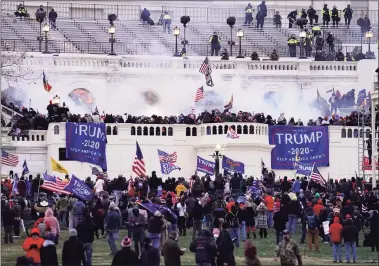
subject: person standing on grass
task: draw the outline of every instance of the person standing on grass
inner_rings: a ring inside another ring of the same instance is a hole
[[[181,266],[181,261],[180,256],[184,255],[184,251],[180,249],[180,248],[177,242],[178,241],[178,237],[176,232],[171,232],[167,240],[162,247],[162,251],[164,258],[164,262],[165,266]]]
[[[257,210],[257,223],[256,227],[260,230],[259,231],[260,238],[267,238],[267,230],[268,226],[267,223],[267,209],[263,201],[258,206],[256,212]]]
[[[302,266],[302,258],[301,256],[299,247],[296,242],[292,238],[291,240],[290,233],[286,230],[284,230],[283,235],[283,239],[279,244],[275,250],[276,255],[275,260],[275,262],[279,256],[280,260],[281,266],[295,266],[297,260],[299,266]]]
[[[334,217],[333,222],[329,229],[330,239],[331,237],[331,242],[333,250],[334,263],[338,262],[337,261],[337,260],[341,263],[342,263],[341,250],[341,245],[342,241],[341,232],[343,228],[343,226],[341,225],[338,217]]]
[[[252,240],[249,240],[245,242],[244,249],[245,260],[246,266],[261,266],[261,264],[259,259],[257,256],[257,250],[256,248],[251,241]]]
[[[160,244],[160,242],[161,232],[164,225],[164,221],[163,221],[161,212],[157,210],[156,212],[155,210],[154,216],[149,219],[148,222],[148,236],[152,242],[152,245],[157,248],[159,248]]]
[[[41,266],[58,266],[58,260],[56,248],[55,243],[55,235],[51,234],[47,234],[47,235],[43,244],[40,250],[41,262]]]
[[[44,239],[40,237],[40,233],[38,228],[33,228],[31,232],[31,236],[27,238],[26,239],[23,244],[23,248],[26,253],[25,255],[29,260],[29,257],[31,261],[33,266],[36,265],[34,266],[40,265],[41,261],[40,250],[44,242]]]
[[[347,263],[350,263],[350,257],[351,255],[353,259],[353,263],[356,263],[356,240],[358,236],[358,231],[353,223],[353,222],[350,215],[348,214],[345,218],[344,226],[341,232],[342,232],[342,237],[344,241],[345,250],[346,254],[346,259]]]
[[[85,218],[84,223],[79,224],[77,227],[78,236],[79,240],[83,243],[83,247],[86,261],[88,265],[92,265],[92,257],[94,236],[96,229],[95,223],[90,215],[88,208],[85,213]]]
[[[150,239],[147,237],[145,237],[144,240],[144,244],[140,258],[141,262],[141,266],[159,266],[160,264],[160,254],[159,249],[152,246],[151,243]]]
[[[137,266],[141,265],[137,253],[133,250],[131,248],[132,244],[132,240],[129,237],[125,236],[121,243],[122,248],[116,252],[113,258],[111,266]]]
[[[286,224],[288,220],[288,218],[287,214],[284,209],[284,205],[280,205],[280,202],[276,201],[274,205],[274,215],[273,219],[274,223],[274,227],[276,232],[276,244],[279,245],[279,242],[282,241],[283,236],[283,232],[286,228]]]
[[[113,204],[109,206],[109,211],[105,219],[105,227],[107,234],[107,239],[109,246],[111,250],[111,254],[109,255],[114,255],[117,250],[117,247],[115,242],[118,238],[118,234],[121,227],[121,217],[118,211],[116,210],[115,209],[115,205]]]
[[[75,229],[71,229],[70,231],[69,229],[69,239],[64,242],[62,252],[62,265],[65,266],[76,266],[81,265],[85,266],[86,264],[84,251],[82,242],[78,239],[77,235],[77,231]]]

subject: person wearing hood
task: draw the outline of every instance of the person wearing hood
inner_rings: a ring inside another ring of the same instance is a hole
[[[184,255],[184,251],[180,249],[180,248],[177,242],[178,241],[178,237],[176,232],[171,232],[168,237],[167,241],[163,244],[162,248],[162,252],[164,257],[164,265],[167,266],[181,266],[181,261],[180,256]]]
[[[159,266],[160,264],[160,254],[159,249],[152,246],[151,243],[150,238],[146,237],[144,239],[144,244],[140,258],[141,260],[141,266]]]
[[[55,243],[55,235],[51,234],[47,234],[47,235],[43,244],[40,250],[41,264],[41,266],[58,266],[58,260],[56,248]]]
[[[257,223],[256,227],[260,230],[259,231],[260,238],[267,238],[267,230],[268,226],[267,221],[267,209],[264,203],[262,201],[257,208]]]
[[[79,224],[84,222],[84,216],[86,207],[83,201],[79,199],[73,206],[73,217],[74,219],[73,228],[76,228]]]
[[[211,234],[208,230],[202,230],[195,240],[190,244],[190,251],[195,253],[195,260],[198,266],[199,265],[210,265],[214,264],[214,259],[216,255],[217,251],[215,242]]]
[[[85,259],[87,263],[87,265],[92,265],[92,256],[93,248],[92,246],[94,239],[95,232],[97,231],[96,226],[91,216],[90,215],[89,211],[86,211],[85,215],[85,219],[84,223],[79,224],[77,228],[78,238],[83,244],[84,253],[85,255]]]
[[[345,215],[350,215],[352,218],[354,214],[354,208],[350,199],[348,199],[345,204],[341,211],[341,214],[345,217],[347,216]]]
[[[346,255],[346,259],[347,263],[350,263],[350,257],[352,254],[353,262],[354,263],[356,263],[356,240],[358,236],[358,231],[353,222],[350,215],[347,215],[344,224],[344,226],[341,232],[344,242]]]
[[[128,237],[126,235],[121,242],[121,244],[122,248],[115,253],[112,262],[111,266],[138,266],[140,265],[140,261],[138,257],[138,255],[135,251],[131,249],[132,244],[132,240]]]
[[[239,246],[240,231],[239,227],[240,227],[239,223],[238,214],[238,210],[236,206],[234,204],[231,208],[231,209],[226,216],[226,221],[229,225],[229,232],[233,241],[238,249]]]
[[[202,192],[204,191],[204,187],[203,183],[198,176],[197,178],[196,176],[196,179],[192,186],[192,190],[191,190],[193,194],[194,198],[196,198],[200,197]]]
[[[292,195],[291,200],[287,207],[286,208],[288,216],[288,220],[287,229],[290,233],[291,234],[295,234],[297,225],[298,218],[299,214],[300,216],[301,208],[296,195]]]
[[[154,216],[149,219],[148,224],[148,236],[152,242],[153,247],[158,248],[159,248],[161,235],[161,232],[164,225],[164,221],[163,221],[161,212],[157,210],[156,212],[155,210]]]
[[[134,242],[134,249],[138,255],[139,255],[142,248],[145,235],[145,234],[144,230],[147,223],[145,216],[141,213],[138,207],[134,207],[131,212],[131,213],[128,217],[128,227]]]
[[[45,212],[44,222],[45,222],[46,227],[46,231],[50,232],[51,235],[53,235],[55,240],[54,239],[55,244],[58,244],[58,240],[60,233],[60,228],[59,221],[54,216],[53,212],[51,208],[48,208]]]
[[[284,205],[280,205],[280,202],[275,202],[275,208],[273,220],[274,220],[274,226],[276,233],[276,244],[278,245],[281,240],[282,240],[283,232],[286,228],[286,224],[288,220],[288,217],[284,209]]]
[[[64,242],[62,252],[62,265],[65,266],[82,265],[86,265],[85,256],[82,242],[78,239],[77,235],[78,235],[76,230],[75,229],[71,229],[70,231],[69,229],[69,239]]]
[[[38,228],[33,228],[31,232],[31,236],[27,238],[26,239],[23,244],[23,248],[26,253],[25,256],[32,261],[33,264],[37,264],[37,265],[41,263],[40,249],[44,243],[44,239],[40,237],[40,233]]]
[[[263,197],[265,204],[267,208],[268,222],[268,227],[271,228],[273,227],[273,223],[274,207],[274,198],[269,194],[264,194]]]
[[[341,232],[343,228],[343,226],[341,225],[338,217],[334,217],[333,222],[329,229],[330,238],[333,250],[333,254],[334,260],[333,262],[337,263],[337,259],[340,263],[342,263],[341,252],[341,247],[342,239]]]
[[[222,222],[222,229],[221,231],[216,228],[214,229],[213,236],[216,241],[217,251],[217,258],[216,265],[225,265],[223,264],[231,265],[235,265],[235,260],[233,250],[234,252],[234,245],[231,237],[228,231],[230,225],[226,222]]]
[[[257,256],[257,251],[256,247],[252,244],[251,240],[249,240],[245,242],[244,249],[245,260],[246,266],[261,266],[261,264],[259,259]]]

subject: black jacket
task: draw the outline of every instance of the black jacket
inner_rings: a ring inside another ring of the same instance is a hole
[[[148,232],[151,233],[159,233],[160,235],[163,225],[164,225],[163,221],[161,217],[156,217],[154,216],[150,218],[148,222]]]
[[[193,213],[193,216],[194,220],[199,221],[203,220],[204,217],[203,212],[203,207],[197,202],[196,201]]]
[[[50,241],[45,241],[41,249],[40,248],[41,266],[59,266],[58,261],[56,248],[54,242]]]
[[[235,176],[231,178],[230,183],[230,189],[233,190],[240,190],[241,186],[241,180],[236,176]]]
[[[181,266],[181,263],[180,256],[184,254],[184,252],[180,250],[180,249],[176,241],[170,237],[169,237],[162,247],[163,257],[164,255],[165,266]]]
[[[146,247],[142,250],[141,257],[141,266],[159,266],[160,264],[160,253],[158,249],[154,247],[150,246],[147,249]]]
[[[300,211],[301,211],[299,202],[297,201],[293,201],[291,200],[288,204],[286,208],[288,216],[289,215],[300,215]]]
[[[124,247],[115,253],[111,266],[137,266],[141,265],[136,252],[128,247]]]
[[[64,242],[62,252],[62,265],[65,266],[75,266],[86,265],[84,254],[84,251],[82,242],[76,237],[71,237],[66,241]]]
[[[274,213],[273,219],[274,223],[274,227],[276,231],[282,231],[286,229],[286,224],[288,221],[288,217],[284,210],[282,209],[279,211]]]
[[[96,230],[96,228],[92,218],[91,218],[82,223],[80,223],[77,227],[78,236],[79,240],[83,243],[92,243],[94,240],[94,234]]]
[[[190,245],[190,251],[195,253],[195,259],[196,263],[200,264],[203,263],[211,263],[213,262],[217,252],[215,243],[210,232],[206,230],[202,230],[199,235]]]
[[[344,226],[341,232],[342,237],[344,240],[344,242],[355,242],[358,236],[358,231],[354,224],[353,223],[352,219],[347,219],[344,224]]]

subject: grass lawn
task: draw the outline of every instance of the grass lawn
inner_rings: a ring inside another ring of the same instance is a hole
[[[259,256],[263,265],[280,265],[278,261],[274,261],[275,239],[275,232],[273,229],[269,229],[267,239],[252,239],[257,248]],[[327,244],[321,243],[321,253],[309,252],[304,249],[304,245],[300,245],[304,265],[333,265],[332,252],[332,248]],[[25,255],[21,247],[24,240],[24,236],[20,239],[16,239],[15,244],[1,245],[1,265],[15,265],[16,259],[19,256]],[[109,256],[110,252],[106,239],[102,239],[98,240],[95,240],[93,248],[93,265],[110,265],[112,260],[112,256]],[[372,253],[370,248],[361,247],[357,249],[358,263],[353,265],[378,265],[379,262],[373,263],[374,258],[378,261],[378,253]],[[189,251],[189,245],[191,240],[192,232],[193,231],[189,230],[186,237],[180,237],[180,246],[188,250],[182,258],[182,265],[195,265],[194,258],[194,254]],[[241,247],[239,249],[235,249],[235,254],[237,265],[244,265],[243,248],[243,243],[241,243]],[[59,261],[61,265],[61,253],[64,240],[68,238],[68,230],[62,232],[59,244],[57,248]],[[124,230],[120,232],[120,238],[128,234]],[[293,237],[299,242],[300,235],[298,234]],[[117,243],[120,248],[121,238]],[[163,256],[160,264],[163,265]],[[345,250],[343,247],[343,257],[343,259]],[[362,243],[363,236],[361,240]]]

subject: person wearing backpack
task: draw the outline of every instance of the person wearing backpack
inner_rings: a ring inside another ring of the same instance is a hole
[[[233,250],[234,252],[234,247],[233,242],[230,235],[228,231],[229,225],[226,221],[222,225],[222,229],[219,234],[219,236],[215,235],[213,236],[216,238],[217,254],[217,260],[216,264],[219,265],[223,265],[228,264],[226,265],[234,266],[235,264],[235,260]]]
[[[317,216],[313,213],[315,212],[309,212],[306,214],[307,232],[307,240],[309,251],[312,251],[312,243],[314,243],[316,252],[319,252],[319,229],[318,231],[319,224]]]
[[[227,214],[226,219],[226,223],[227,221],[230,227],[229,232],[233,241],[235,244],[237,248],[239,248],[240,228],[238,216],[238,210],[236,206],[232,204],[231,211]]]

